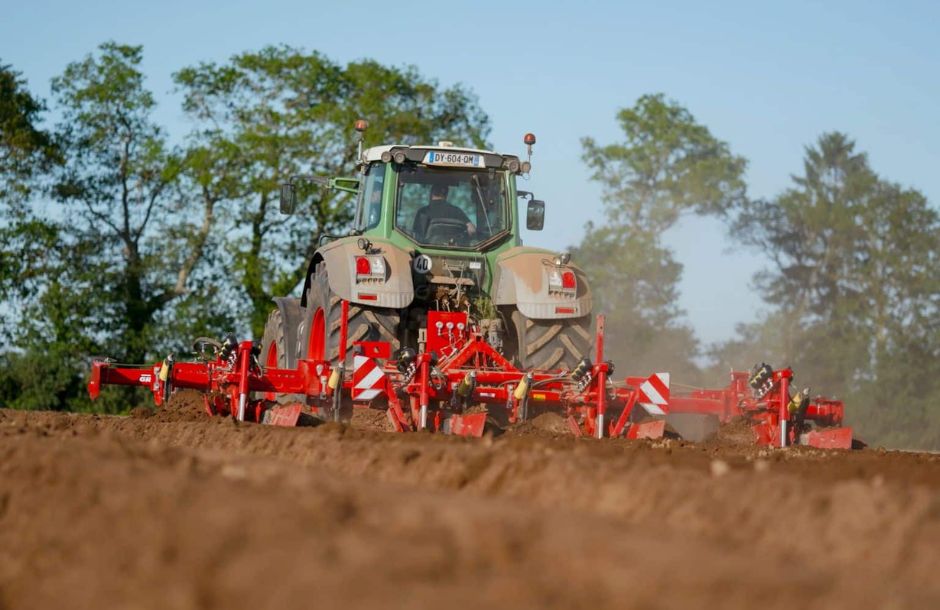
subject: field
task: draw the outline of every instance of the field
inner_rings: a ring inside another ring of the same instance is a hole
[[[0,609],[39,608],[567,608],[940,608],[940,456],[879,451],[762,450],[745,443],[737,429],[727,428],[718,440],[698,446],[677,441],[600,441],[569,438],[549,415],[496,437],[470,440],[423,434],[386,434],[379,414],[359,414],[351,426],[331,424],[287,430],[206,418],[185,395],[160,413],[137,409],[130,418],[0,410]]]

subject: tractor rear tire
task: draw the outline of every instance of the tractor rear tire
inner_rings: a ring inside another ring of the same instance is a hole
[[[325,360],[335,363],[339,361],[339,345],[342,309],[342,299],[330,290],[326,262],[320,262],[317,267],[307,291],[306,308],[298,335],[299,341],[296,352],[301,358]],[[392,309],[366,306],[349,303],[346,356],[353,350],[355,341],[385,341],[391,344],[393,355],[399,348],[400,311]]]
[[[540,369],[544,370],[561,369],[572,370],[581,359],[589,356],[593,338],[593,316],[589,315],[578,318],[560,319],[532,319],[527,317],[518,310],[514,310],[511,315],[512,322],[516,332],[517,357],[520,368],[524,370]]]
[[[266,368],[272,368],[285,369],[290,368],[288,350],[294,346],[288,346],[286,325],[280,308],[276,308],[271,311],[266,322],[262,338],[261,353],[262,365]]]
[[[261,363],[264,368],[291,369],[296,369],[296,360],[293,356],[296,341],[291,341],[293,334],[288,327],[289,321],[285,320],[281,308],[277,307],[271,311],[266,322],[261,344]],[[266,400],[275,401],[281,404],[289,404],[297,402],[303,402],[306,397],[302,394],[279,394],[271,392],[267,392],[262,395]],[[296,320],[299,310],[299,303],[296,303],[292,314],[288,314]]]

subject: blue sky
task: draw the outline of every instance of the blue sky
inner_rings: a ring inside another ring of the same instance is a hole
[[[842,130],[853,136],[881,175],[923,191],[935,206],[940,196],[940,36],[940,2],[573,2],[556,5],[548,2],[299,2],[179,1],[6,2],[0,16],[0,59],[24,74],[34,92],[47,97],[50,78],[106,40],[144,45],[147,80],[159,99],[158,119],[177,137],[188,129],[172,91],[171,73],[184,66],[206,60],[223,61],[235,53],[281,43],[318,50],[340,62],[368,57],[393,65],[412,64],[445,85],[461,81],[475,91],[494,124],[491,139],[498,150],[522,153],[521,135],[528,130],[538,135],[532,178],[526,187],[549,203],[545,232],[526,236],[529,243],[561,248],[579,241],[585,221],[602,219],[599,192],[580,159],[580,138],[589,134],[603,144],[620,139],[613,115],[645,92],[663,92],[684,105],[717,136],[750,161],[748,179],[752,195],[768,197],[789,186],[789,175],[800,171],[803,148],[826,130]],[[685,267],[680,300],[690,322],[705,343],[732,337],[735,323],[753,320],[762,304],[749,288],[751,275],[765,264],[757,253],[738,248],[715,220],[690,218],[664,236]]]

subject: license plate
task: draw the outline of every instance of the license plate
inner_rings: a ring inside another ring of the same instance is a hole
[[[485,167],[482,155],[468,153],[452,152],[430,151],[425,158],[424,163],[428,165],[454,166],[467,167]]]

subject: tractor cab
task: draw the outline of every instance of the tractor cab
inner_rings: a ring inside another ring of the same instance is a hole
[[[545,206],[529,192],[516,190],[516,177],[529,175],[535,135],[525,134],[526,157],[458,146],[446,141],[433,145],[386,145],[362,149],[362,135],[368,124],[357,120],[359,136],[356,177],[294,177],[281,188],[281,210],[291,214],[296,202],[295,180],[310,182],[355,196],[356,207],[350,234],[343,236],[323,236],[310,261],[299,301],[279,300],[279,315],[294,332],[290,337],[276,330],[273,317],[267,337],[283,337],[289,347],[272,351],[270,341],[262,341],[268,352],[292,365],[302,358],[333,359],[346,355],[356,342],[382,342],[397,350],[452,352],[473,333],[499,354],[525,367],[572,369],[588,353],[593,326],[591,293],[585,273],[571,262],[568,254],[522,245],[522,222],[528,230],[542,230]],[[347,302],[351,308],[348,331],[355,340],[339,346],[339,302]],[[447,329],[460,329],[460,339]],[[527,202],[523,218],[520,202]]]
[[[434,146],[383,146],[367,149],[362,154],[355,228],[362,233],[379,237],[403,239],[418,247],[454,250],[488,250],[519,235],[515,205],[515,176],[530,170],[529,161],[521,162],[518,157],[474,149],[458,148],[446,141]],[[532,227],[533,221],[527,218],[527,226]]]

